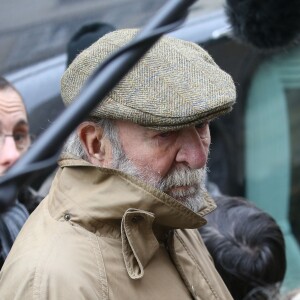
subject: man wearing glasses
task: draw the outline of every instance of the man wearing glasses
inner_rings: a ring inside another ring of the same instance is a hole
[[[15,163],[28,148],[30,144],[29,126],[27,118],[27,114],[21,96],[12,85],[3,78],[0,78],[0,175],[3,175],[11,165]]]
[[[24,104],[21,96],[15,88],[6,80],[2,77],[0,77],[0,177],[26,152],[29,147],[31,142],[30,139],[28,119]],[[28,216],[28,212],[24,205],[16,199],[16,203],[6,211],[0,214],[0,269],[16,237]]]

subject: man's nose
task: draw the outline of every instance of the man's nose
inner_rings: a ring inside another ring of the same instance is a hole
[[[176,163],[183,163],[193,169],[200,169],[206,166],[207,161],[208,157],[210,142],[210,134],[208,126],[205,130],[205,134],[198,129],[194,127],[190,127],[182,130],[180,137],[178,141],[179,145],[178,151],[176,157]]]
[[[15,141],[14,141],[13,137],[9,136],[7,136],[4,141],[2,148],[0,148],[0,163],[1,167],[5,170],[7,169],[19,159],[21,154],[16,147]]]

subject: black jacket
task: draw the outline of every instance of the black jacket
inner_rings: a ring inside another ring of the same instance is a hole
[[[12,206],[5,212],[0,214],[0,268],[1,268],[11,248],[13,243],[22,227],[27,219],[29,215],[27,210],[24,205],[17,201],[13,206]]]

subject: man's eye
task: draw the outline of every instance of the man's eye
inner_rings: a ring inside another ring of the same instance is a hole
[[[208,122],[203,122],[205,123],[200,123],[195,126],[196,128],[201,129],[205,127],[207,124],[208,126]]]
[[[158,135],[158,136],[162,138],[166,138],[171,136],[172,134],[172,132],[163,132]]]
[[[14,140],[17,142],[25,140],[27,138],[27,134],[25,133],[15,133],[14,136]]]

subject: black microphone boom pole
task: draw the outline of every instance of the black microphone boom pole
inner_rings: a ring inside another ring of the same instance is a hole
[[[260,50],[279,50],[297,43],[300,39],[300,0],[226,0],[225,11],[232,29],[233,37],[240,41],[250,45]]]
[[[32,173],[36,173],[40,170],[53,165],[58,157],[62,144],[69,135],[84,119],[89,113],[127,73],[167,30],[174,29],[172,23],[177,25],[179,20],[183,18],[186,14],[188,8],[197,0],[169,0],[137,35],[130,44],[122,48],[114,55],[103,63],[95,72],[88,81],[75,101],[57,118],[24,155],[21,159],[17,161],[5,176],[1,177],[0,182],[0,212],[12,204],[15,199],[18,188],[33,177]]]

